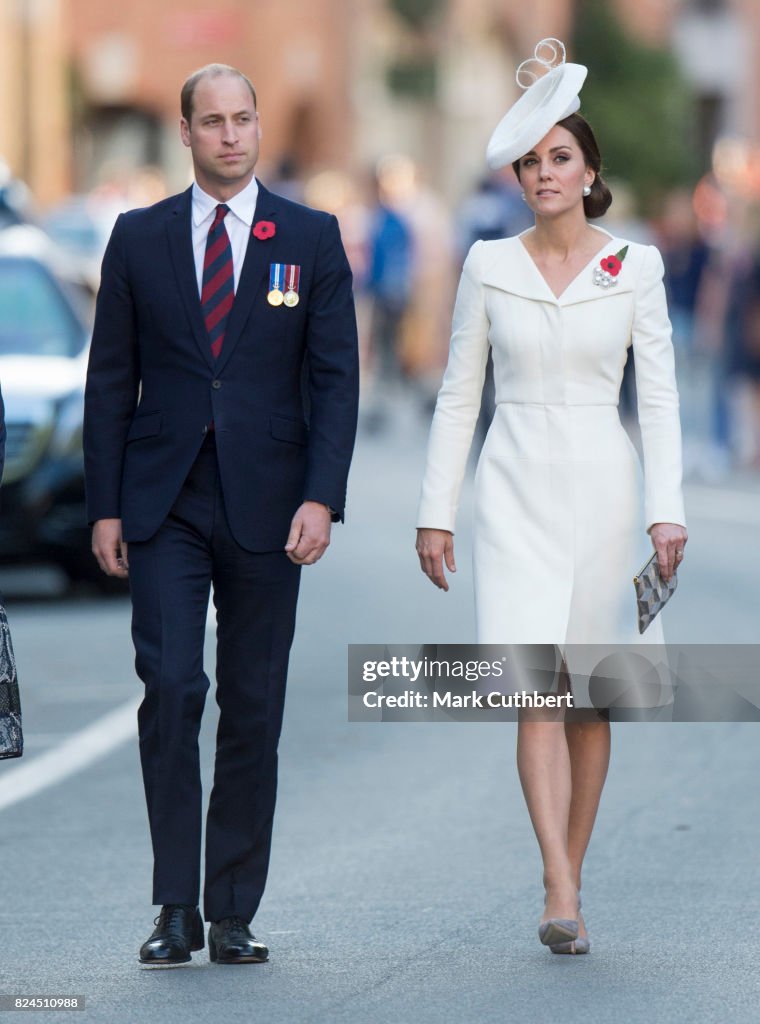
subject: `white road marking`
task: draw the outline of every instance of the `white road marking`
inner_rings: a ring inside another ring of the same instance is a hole
[[[142,697],[126,702],[60,743],[27,762],[23,758],[13,767],[0,766],[0,811],[30,797],[80,771],[137,735],[136,713]],[[70,698],[92,696],[89,685],[71,688]],[[216,610],[210,600],[207,618],[207,630],[216,629]],[[32,745],[42,745],[41,737],[31,734],[29,738]]]
[[[0,766],[0,811],[32,796],[80,771],[134,737],[137,732],[136,712],[141,699],[131,699],[46,752],[35,757],[27,763],[22,759],[13,767]]]
[[[49,746],[60,743],[68,735],[64,732],[50,733],[30,733],[24,730],[24,747],[25,751],[31,746]],[[2,777],[0,774],[0,781]]]

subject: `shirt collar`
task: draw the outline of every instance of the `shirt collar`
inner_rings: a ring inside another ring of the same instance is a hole
[[[246,187],[226,202],[230,210],[237,218],[250,227],[253,221],[258,194],[258,182],[254,176]],[[197,227],[210,218],[219,204],[219,200],[209,195],[194,181],[192,189],[192,217],[194,226]]]

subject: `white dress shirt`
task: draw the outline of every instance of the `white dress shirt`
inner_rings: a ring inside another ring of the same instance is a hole
[[[237,289],[244,258],[251,233],[258,193],[258,185],[255,176],[244,189],[226,202],[230,210],[223,221],[231,244],[234,275],[234,289]],[[207,238],[219,201],[203,191],[195,182],[192,187],[192,240],[199,296],[202,291],[203,269]]]

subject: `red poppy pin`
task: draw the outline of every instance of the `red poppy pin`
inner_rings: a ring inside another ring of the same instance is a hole
[[[252,233],[258,240],[267,240],[273,237],[276,233],[276,227],[273,221],[259,221],[252,227]]]
[[[594,284],[604,288],[617,285],[620,272],[629,247],[627,245],[615,254],[611,254],[603,258],[600,262],[598,266],[594,268],[593,281]]]

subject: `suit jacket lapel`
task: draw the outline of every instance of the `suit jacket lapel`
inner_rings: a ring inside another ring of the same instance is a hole
[[[234,301],[225,332],[225,338],[219,358],[214,362],[217,375],[227,363],[240,337],[251,312],[255,300],[261,288],[268,283],[273,239],[259,240],[251,232],[249,239]],[[277,211],[277,198],[258,182],[259,187],[253,223],[262,220],[275,220]]]
[[[216,368],[202,314],[198,289],[192,241],[191,216],[191,207],[192,187],[179,196],[167,223],[170,250],[179,292],[185,304],[194,337],[204,358],[211,368]]]

